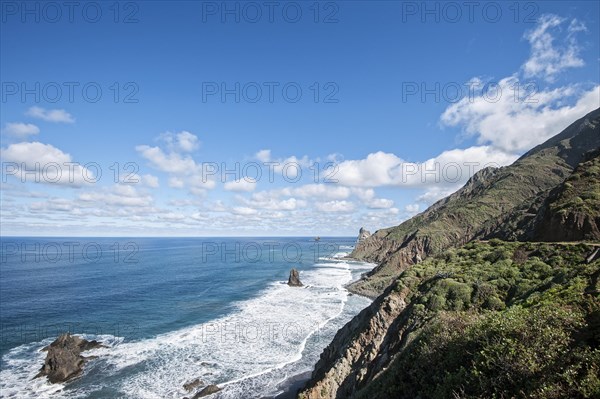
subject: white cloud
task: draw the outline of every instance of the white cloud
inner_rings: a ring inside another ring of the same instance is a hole
[[[330,201],[322,203],[315,203],[317,209],[322,212],[350,212],[354,211],[355,207],[353,203],[348,201],[343,200],[341,201]]]
[[[295,198],[280,199],[278,195],[282,194],[272,191],[261,191],[263,192],[254,193],[249,199],[238,195],[237,200],[246,206],[255,209],[261,209],[273,211],[291,211],[297,209],[297,208],[306,206],[306,201],[298,200]]]
[[[0,150],[0,154],[5,164],[2,171],[6,174],[13,174],[22,181],[62,185],[67,185],[77,187],[96,182],[96,177],[93,172],[83,167],[77,163],[74,163],[70,154],[62,152],[61,150],[49,144],[44,144],[40,142],[22,142],[13,144]],[[10,173],[7,171],[10,166]]]
[[[75,121],[72,115],[63,109],[53,109],[49,110],[41,107],[34,106],[29,108],[25,115],[29,116],[34,118],[41,119],[48,122],[63,123],[74,123]]]
[[[600,85],[583,92],[572,86],[537,91],[532,94],[531,98],[516,102],[513,93],[513,88],[519,85],[523,86],[516,76],[512,76],[499,81],[499,88],[503,94],[497,102],[490,101],[489,96],[483,95],[470,99],[466,97],[448,107],[441,116],[441,124],[448,126],[461,126],[467,134],[475,135],[479,144],[489,144],[499,150],[510,153],[519,153],[529,149],[557,134],[577,119],[600,106]],[[574,105],[564,105],[566,100],[573,97],[577,98]]]
[[[86,192],[79,195],[78,199],[87,206],[93,205],[99,207],[109,206],[118,207],[148,207],[152,205],[153,201],[153,197],[138,192],[136,188],[131,185],[118,184],[109,189],[103,189],[98,191]]]
[[[257,159],[262,162],[269,162],[271,158],[271,150],[267,149],[265,149],[258,151],[255,155],[256,159]]]
[[[200,142],[197,136],[187,131],[182,131],[178,133],[166,132],[160,135],[159,139],[165,142],[171,151],[180,152],[191,152],[199,148]]]
[[[35,135],[39,134],[40,130],[37,126],[33,124],[23,123],[17,122],[19,123],[6,123],[4,129],[2,129],[3,132],[10,135],[19,137],[24,138],[30,135]]]
[[[295,156],[291,156],[287,158],[272,159],[271,154],[271,150],[267,149],[264,149],[257,152],[254,157],[261,162],[266,163],[273,163],[269,166],[276,174],[283,174],[287,180],[295,180],[299,175],[303,173],[303,169],[309,168],[314,165],[313,161],[309,159],[306,155],[301,158]]]
[[[435,186],[428,188],[426,192],[416,198],[417,201],[422,202],[428,206],[434,203],[439,200],[448,196],[455,192],[462,187],[462,184],[458,184],[449,187]]]
[[[172,177],[169,178],[168,183],[169,187],[174,188],[182,188],[186,185],[185,184],[182,178],[172,176]]]
[[[414,214],[418,213],[420,206],[419,204],[410,204],[405,206],[405,211],[409,213]]]
[[[393,154],[380,151],[378,152],[369,154],[365,159],[357,160],[347,160],[340,163],[338,172],[332,177],[338,180],[341,185],[349,186],[368,187],[376,187],[394,184],[394,178],[390,175],[399,165],[403,163],[402,159]]]
[[[158,218],[169,222],[176,222],[183,221],[187,219],[187,217],[181,213],[173,212],[170,212],[158,215]]]
[[[334,184],[308,184],[291,189],[292,194],[301,198],[311,198],[340,199],[346,199],[350,196],[351,192],[350,188]]]
[[[373,209],[385,209],[392,208],[394,204],[394,201],[389,199],[379,198],[375,198],[366,204],[368,208]]]
[[[459,182],[465,182],[476,172],[486,166],[502,166],[512,163],[518,156],[506,153],[489,146],[475,146],[465,149],[457,149],[445,151],[436,157],[420,163],[405,162],[395,154],[380,152],[368,154],[365,159],[344,161],[339,166],[339,172],[336,177],[341,185],[352,186],[352,192],[367,205],[375,201],[373,207],[378,207],[388,201],[374,200],[375,192],[371,189],[364,188],[387,186],[404,186],[411,187],[438,184],[451,184]]]
[[[150,161],[152,166],[161,171],[169,173],[180,174],[190,174],[197,170],[197,166],[194,160],[188,156],[183,156],[174,152],[168,154],[158,147],[152,147],[145,145],[139,145],[134,148],[140,153],[140,155]]]
[[[550,82],[554,81],[557,74],[568,68],[579,67],[584,65],[583,61],[579,56],[579,47],[574,37],[575,33],[586,30],[585,25],[575,19],[571,20],[567,30],[568,34],[564,39],[564,43],[556,43],[557,36],[560,32],[560,28],[567,20],[551,14],[547,14],[540,17],[535,28],[527,32],[524,36],[531,46],[531,51],[530,58],[524,63],[523,68],[525,77],[541,77]]]
[[[150,174],[146,174],[144,175],[143,175],[141,180],[143,184],[144,184],[149,187],[154,188],[158,188],[159,186],[159,178]]]
[[[247,216],[259,214],[257,210],[249,207],[234,207],[232,210],[233,213],[237,215]]]
[[[224,189],[229,191],[238,192],[249,192],[253,191],[256,187],[256,182],[252,181],[249,181],[245,179],[241,179],[239,180],[232,181],[224,183]]]

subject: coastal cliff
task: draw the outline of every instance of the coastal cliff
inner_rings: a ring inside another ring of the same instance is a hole
[[[509,167],[484,169],[475,174],[462,189],[433,205],[424,212],[398,226],[380,230],[357,243],[351,257],[379,264],[369,274],[349,287],[351,291],[377,299],[342,328],[321,355],[310,380],[297,396],[303,399],[331,398],[500,397],[592,397],[600,392],[597,370],[600,366],[600,313],[599,288],[600,262],[597,258],[600,221],[600,108],[576,121],[562,132],[524,155]],[[551,331],[544,330],[544,324],[552,327]],[[584,239],[586,243],[567,243]]]

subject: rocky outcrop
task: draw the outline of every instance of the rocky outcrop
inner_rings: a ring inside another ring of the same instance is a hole
[[[303,285],[299,277],[299,273],[296,268],[292,268],[290,271],[289,279],[287,284],[292,287],[302,287]]]
[[[541,241],[578,241],[587,240],[596,241],[600,240],[600,150],[588,154],[588,160],[579,165],[570,177],[556,188],[552,190],[538,214],[533,239]]]
[[[398,292],[390,287],[386,292],[341,329],[339,330],[331,344],[324,350],[312,374],[311,380],[305,388],[299,392],[298,398],[305,399],[340,398],[349,397],[361,388],[386,366],[390,360],[390,355],[402,342],[406,335],[411,330],[406,320],[401,315],[402,311],[406,308],[405,297],[406,292]]]
[[[196,399],[211,395],[220,391],[221,391],[221,387],[220,389],[217,385],[208,385],[199,392],[194,395],[192,399]]]
[[[187,392],[191,392],[192,391],[196,388],[204,384],[199,378],[197,378],[183,385],[183,387]]]
[[[359,233],[357,241],[358,243],[362,242],[371,236],[371,233],[363,227],[361,227],[359,231]]]
[[[60,336],[48,346],[42,349],[42,351],[47,351],[45,362],[40,371],[35,378],[46,376],[51,383],[58,383],[65,382],[81,374],[86,361],[92,357],[82,357],[81,352],[105,346],[95,340],[89,341],[79,337],[66,333]]]

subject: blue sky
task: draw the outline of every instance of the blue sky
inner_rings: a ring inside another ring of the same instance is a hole
[[[1,79],[2,235],[234,235],[354,235],[362,225],[373,230],[400,223],[461,186],[473,172],[487,165],[503,166],[600,105],[599,4],[591,1],[493,2],[460,2],[279,2],[271,9],[268,2],[83,2],[72,10],[60,3],[2,1],[0,64]],[[208,173],[213,166],[235,170],[239,163],[239,174]],[[255,181],[241,172],[254,172],[259,164],[263,176]],[[269,165],[273,167],[274,181],[268,181]]]

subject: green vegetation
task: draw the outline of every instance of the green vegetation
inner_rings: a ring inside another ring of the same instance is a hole
[[[442,253],[450,248],[455,248],[474,240],[493,238],[501,238],[508,241],[561,241],[600,240],[600,159],[597,152],[591,161],[589,151],[600,148],[600,108],[574,123],[557,135],[530,151],[510,166],[495,169],[487,168],[478,172],[457,192],[431,206],[426,211],[395,227],[379,230],[352,252],[351,257],[375,262],[380,265],[366,278],[353,284],[352,289],[356,292],[377,297],[402,272],[413,265],[416,253],[422,258]]]
[[[556,200],[552,205],[552,210],[564,214],[572,212],[575,210],[581,213],[591,214],[595,216],[600,216],[600,156],[596,156],[590,160],[581,164],[575,171],[562,185],[560,194]]]
[[[412,333],[394,357],[388,368],[359,392],[356,397],[371,398],[600,398],[600,259],[588,264],[585,259],[596,247],[585,244],[556,244],[507,242],[492,240],[488,242],[474,242],[428,259],[403,272],[397,280],[395,289],[406,294],[408,318]]]

